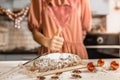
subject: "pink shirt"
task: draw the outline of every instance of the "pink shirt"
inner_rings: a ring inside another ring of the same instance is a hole
[[[28,22],[30,30],[32,31],[33,28],[37,28],[40,32],[42,32],[44,36],[51,38],[56,32],[58,27],[60,27],[62,28],[62,32],[61,32],[60,36],[64,38],[64,44],[60,52],[64,52],[76,54],[80,56],[82,58],[88,58],[86,50],[83,43],[83,37],[82,33],[84,29],[84,31],[89,31],[91,28],[91,13],[89,5],[88,0],[32,0],[32,2],[30,6],[30,10],[28,18]],[[43,46],[42,45],[39,51],[39,54],[42,54],[47,52],[51,53],[53,52]]]

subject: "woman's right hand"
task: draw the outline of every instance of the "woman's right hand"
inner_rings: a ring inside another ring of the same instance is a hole
[[[61,33],[61,27],[59,27],[55,35],[54,34],[52,38],[48,40],[48,42],[46,46],[47,47],[51,50],[55,51],[59,51],[62,47],[64,42],[64,39],[58,35]]]

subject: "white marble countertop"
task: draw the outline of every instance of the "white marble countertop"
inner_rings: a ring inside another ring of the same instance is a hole
[[[0,73],[5,72],[11,69],[12,68],[13,68],[19,65],[20,64],[22,64],[26,62],[27,61],[0,61]]]
[[[82,69],[81,71],[83,72],[79,74],[83,77],[79,79],[72,79],[69,77],[68,76],[72,75],[70,73],[72,72],[68,71],[70,72],[66,72],[62,75],[61,79],[58,80],[64,80],[62,79],[67,80],[120,80],[120,69],[113,71],[108,71],[104,70],[106,71],[101,71],[101,69],[99,68],[96,69],[99,71],[95,72],[90,72],[86,69]],[[0,61],[0,74],[2,74],[2,73],[7,71],[16,66],[18,66],[18,64],[22,64],[27,61]],[[14,76],[13,75],[11,79],[10,78],[8,79],[0,79],[0,80],[37,80],[39,79],[33,78],[29,78],[25,77],[28,75],[23,75],[25,76],[21,75],[17,74]],[[108,68],[110,64],[110,62],[114,60],[119,62],[120,64],[120,59],[102,59],[105,60],[105,64],[104,67]],[[90,62],[94,62],[96,64],[97,63],[97,59],[93,59],[89,60],[84,60]],[[46,77],[49,77],[44,80],[51,80],[49,76]],[[17,76],[19,75],[19,77]]]

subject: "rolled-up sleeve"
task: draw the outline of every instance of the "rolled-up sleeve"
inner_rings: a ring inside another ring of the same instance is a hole
[[[81,9],[82,7],[81,12],[81,17],[82,25],[82,29],[88,32],[89,31],[91,30],[92,17],[91,12],[90,4],[88,0],[81,0]]]
[[[41,0],[32,0],[32,1],[29,7],[28,20],[28,27],[32,32],[34,28],[35,29],[38,29],[39,31],[42,20],[41,17],[42,5]]]

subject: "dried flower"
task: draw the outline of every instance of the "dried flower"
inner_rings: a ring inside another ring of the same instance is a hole
[[[97,65],[101,67],[105,64],[104,60],[100,59],[97,61]]]
[[[119,63],[115,61],[112,61],[110,64],[110,69],[115,70],[117,70],[119,67]]]
[[[89,62],[87,65],[87,69],[92,72],[93,71],[95,70],[95,64],[94,66],[93,62]]]

